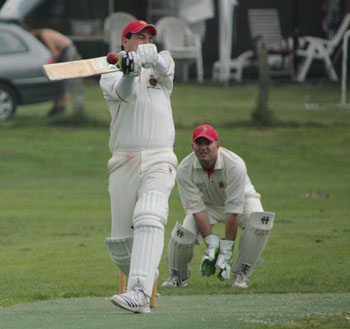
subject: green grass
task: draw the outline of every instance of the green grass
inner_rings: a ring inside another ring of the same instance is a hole
[[[349,200],[350,164],[350,110],[337,109],[310,111],[303,110],[303,104],[308,95],[314,92],[313,86],[274,86],[270,93],[270,107],[277,119],[274,125],[267,129],[252,126],[250,121],[258,89],[253,85],[223,88],[215,85],[186,85],[176,84],[172,98],[174,117],[177,130],[175,151],[180,161],[189,152],[192,130],[195,124],[208,123],[216,126],[223,146],[234,151],[245,159],[252,182],[261,194],[265,210],[276,212],[276,222],[263,256],[265,265],[257,268],[250,281],[249,289],[238,292],[232,289],[229,282],[221,282],[215,277],[201,278],[198,270],[204,246],[197,246],[188,287],[184,289],[159,289],[161,295],[260,293],[339,293],[350,292],[349,256],[350,244]],[[104,240],[110,234],[110,219],[107,162],[110,155],[107,144],[109,136],[109,114],[98,85],[93,82],[85,82],[85,115],[82,125],[72,119],[72,110],[56,119],[46,118],[50,103],[20,107],[15,117],[7,122],[0,122],[0,298],[1,306],[61,297],[108,296],[117,291],[118,272],[105,249]],[[165,256],[170,233],[176,221],[182,222],[184,214],[176,187],[170,197],[170,213],[165,235]],[[322,97],[337,98],[340,90],[329,85],[319,90]],[[160,282],[167,278],[168,264],[164,258],[160,265]],[[219,226],[214,230],[219,234],[223,234],[223,227]],[[307,324],[303,328],[313,328]]]
[[[297,320],[287,324],[265,325],[253,327],[256,329],[338,329],[342,328],[342,329],[350,327],[350,314],[343,314],[341,315],[333,316],[320,318],[310,317],[303,319]]]

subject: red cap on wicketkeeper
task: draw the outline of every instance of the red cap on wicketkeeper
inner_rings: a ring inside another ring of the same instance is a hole
[[[197,127],[196,127],[193,132],[193,141],[195,141],[199,138],[202,137],[207,139],[211,141],[217,141],[218,139],[218,135],[216,131],[213,126],[207,125],[201,125]]]
[[[137,20],[129,23],[124,29],[122,34],[122,38],[123,38],[129,33],[137,33],[141,31],[146,28],[150,28],[152,32],[153,37],[154,36],[157,34],[156,27],[153,25],[146,22],[142,20]]]

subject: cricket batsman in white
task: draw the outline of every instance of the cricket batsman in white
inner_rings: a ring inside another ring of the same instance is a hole
[[[183,159],[178,168],[176,178],[181,199],[186,216],[182,225],[177,222],[171,234],[168,249],[170,276],[161,286],[165,287],[183,287],[187,285],[186,281],[190,276],[190,262],[193,256],[195,243],[200,244],[204,237],[207,248],[200,266],[200,273],[204,276],[213,275],[217,269],[219,280],[229,280],[232,267],[233,275],[232,287],[247,288],[249,279],[266,245],[274,220],[274,213],[264,212],[260,199],[261,194],[257,193],[248,176],[245,162],[236,154],[220,146],[217,131],[211,125],[202,125],[195,128],[193,132],[192,148],[193,152]],[[225,238],[223,239],[212,233],[212,226],[218,223],[225,223]],[[238,226],[243,230],[240,240],[238,254],[233,264],[233,252]]]
[[[119,307],[137,313],[150,313],[150,298],[164,246],[164,232],[168,214],[168,199],[175,182],[177,159],[173,151],[175,132],[170,97],[173,88],[174,62],[168,50],[158,53],[157,48],[152,42],[157,32],[156,27],[143,21],[138,20],[128,23],[122,34],[122,45],[124,51],[121,56],[121,71],[107,74],[101,76],[100,85],[111,114],[110,138],[109,145],[112,156],[108,162],[112,220],[111,237],[105,240],[106,246],[111,258],[128,278],[127,292],[112,296],[111,301]]]

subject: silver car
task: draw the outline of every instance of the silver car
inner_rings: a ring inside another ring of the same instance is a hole
[[[60,82],[50,82],[45,75],[42,65],[53,62],[53,57],[50,51],[39,41],[28,32],[16,24],[12,23],[0,22],[0,120],[5,120],[14,115],[17,105],[22,105],[38,103],[53,100],[58,94],[60,90]]]

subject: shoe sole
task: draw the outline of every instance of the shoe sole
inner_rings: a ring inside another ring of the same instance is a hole
[[[150,307],[146,308],[141,308],[143,309],[136,307],[138,308],[129,308],[128,306],[121,303],[119,305],[118,300],[110,299],[114,305],[119,307],[125,310],[130,311],[134,313],[146,314],[151,312],[150,309]]]

